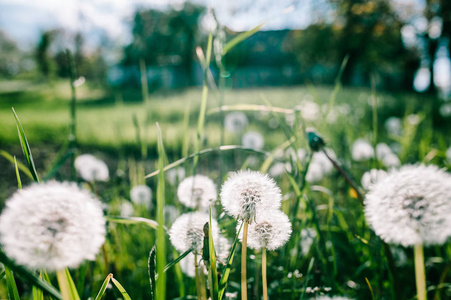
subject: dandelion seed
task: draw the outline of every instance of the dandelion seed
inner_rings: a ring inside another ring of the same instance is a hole
[[[150,188],[148,186],[144,185],[139,185],[134,187],[133,187],[130,192],[130,197],[132,201],[136,204],[141,205],[143,205],[149,209],[151,208],[152,204],[152,192]]]
[[[252,131],[248,131],[250,132],[245,133],[242,138],[242,143],[243,147],[254,149],[262,149],[264,145],[264,139],[262,135],[258,132]]]
[[[374,157],[374,150],[373,148],[366,140],[362,139],[357,139],[354,143],[352,147],[352,156],[353,160],[358,161],[362,161],[370,159]]]
[[[364,173],[361,180],[362,187],[366,190],[370,190],[371,186],[387,176],[387,172],[383,171],[385,170],[372,169],[371,170]]]
[[[109,178],[109,171],[107,166],[104,162],[89,154],[79,155],[75,160],[74,165],[81,178],[88,182],[95,181],[107,181]]]
[[[254,222],[248,226],[248,246],[253,249],[260,249],[265,248],[271,251],[281,247],[286,243],[291,235],[291,224],[287,216],[282,211],[276,210],[271,211],[264,211],[258,214]],[[241,222],[238,222],[237,226],[237,230],[241,227]],[[240,232],[240,240],[242,239],[242,235]]]
[[[204,235],[203,228],[205,223],[209,222],[209,215],[204,213],[196,212],[182,214],[173,224],[169,232],[170,240],[175,249],[180,252],[184,252],[192,248],[194,254],[200,254],[203,246]],[[212,236],[214,241],[219,241],[219,231],[217,221],[212,218]]]
[[[6,206],[0,218],[0,240],[6,254],[19,264],[34,269],[45,269],[51,271],[56,271],[68,267],[72,268],[76,267],[85,260],[93,260],[105,240],[105,222],[100,201],[88,192],[79,188],[74,183],[50,181],[42,184],[35,183],[28,187],[18,191],[6,202]]]
[[[232,173],[228,180],[223,184],[221,192],[221,202],[226,212],[230,215],[241,220],[249,220],[251,223],[255,218],[257,214],[257,210],[261,211],[270,210],[276,210],[280,207],[281,197],[281,193],[280,189],[276,184],[274,180],[268,176],[255,171],[246,170]]]
[[[248,120],[245,114],[241,112],[234,112],[227,114],[224,121],[226,130],[233,133],[238,133],[242,132],[246,128],[248,124]]]
[[[451,234],[451,185],[451,175],[435,166],[415,165],[406,165],[397,170],[390,171],[387,176],[371,186],[365,200],[365,217],[378,236],[388,243],[410,246],[421,244],[443,244]]]
[[[194,208],[199,208],[204,209],[209,207],[212,200],[216,200],[217,196],[217,191],[216,186],[213,181],[209,178],[205,176],[201,175],[195,175],[185,179],[180,183],[177,191],[177,195],[181,203],[187,207]]]

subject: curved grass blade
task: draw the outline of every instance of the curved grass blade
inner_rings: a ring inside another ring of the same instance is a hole
[[[95,299],[96,300],[100,300],[103,296],[110,281],[113,276],[113,275],[111,272],[105,279]]]
[[[150,296],[150,300],[152,300],[156,298],[156,246],[154,245],[149,253],[148,264],[148,270],[150,283],[151,291]]]
[[[16,263],[6,256],[6,255],[0,248],[0,261],[7,267],[8,267],[18,275],[44,291],[54,298],[61,300],[63,299],[60,293],[57,289],[47,282],[43,280],[36,275],[32,272],[21,266],[16,264]]]
[[[315,259],[312,257],[309,263],[309,264],[306,276],[305,278],[303,290],[301,296],[300,300],[304,299],[305,295],[305,292],[308,285],[309,279],[310,274],[314,264]]]
[[[131,300],[130,296],[128,294],[121,284],[113,277],[111,277],[111,280],[116,287],[121,293],[125,300]]]
[[[18,189],[22,189],[22,185],[19,171],[17,161],[15,155],[14,157],[14,161],[16,176],[18,184]]]
[[[163,168],[163,172],[169,170],[182,164],[188,160],[192,159],[195,157],[217,151],[221,151],[240,150],[247,151],[264,155],[270,157],[268,156],[274,155],[269,152],[261,150],[252,149],[237,145],[226,145],[218,147],[205,149],[196,153],[190,155],[186,157],[180,159],[170,164]],[[159,169],[145,176],[145,178],[150,178],[160,173],[160,169]]]
[[[242,33],[237,36],[225,44],[222,53],[223,56],[227,53],[237,45],[257,32],[267,23],[263,22],[252,29],[248,31]]]
[[[107,221],[123,224],[143,224],[148,226],[154,229],[158,230],[158,224],[156,221],[149,219],[141,217],[131,217],[127,218],[121,217],[116,217],[108,216],[106,217]],[[167,228],[163,225],[164,230],[168,231],[167,230]]]
[[[17,115],[13,107],[12,109],[16,122],[16,124],[20,141],[20,142],[22,149],[27,161],[28,167],[33,178],[34,182],[39,182],[39,179],[32,156],[30,148],[23,128]]]
[[[9,268],[5,266],[5,272],[7,285],[9,294],[9,298],[12,300],[20,300],[20,299],[13,273],[10,268]]]
[[[244,222],[243,222],[240,227],[238,231],[234,240],[234,242],[231,248],[227,263],[223,270],[222,274],[223,274],[219,283],[218,299],[222,299],[223,296],[225,292],[226,286],[227,288],[227,283],[230,273],[233,260],[236,248],[238,242],[238,238],[243,226]]]
[[[250,111],[267,112],[271,112],[287,114],[292,114],[296,112],[296,110],[276,107],[263,105],[249,104],[237,104],[235,105],[224,105],[218,108],[216,108],[209,110],[207,114],[212,114],[221,112],[226,111]]]
[[[192,249],[189,249],[183,253],[178,257],[172,261],[167,264],[164,269],[164,272],[168,271],[169,269],[180,261],[184,258],[190,253],[192,252]]]
[[[17,162],[17,165],[20,170],[27,176],[31,179],[33,179],[33,177],[30,172],[27,166],[26,166],[20,162]],[[9,161],[14,164],[15,162],[15,157],[14,157],[10,154],[7,152],[3,150],[0,150],[0,155],[2,156]]]
[[[67,160],[71,158],[75,155],[73,151],[71,150],[59,158],[54,164],[48,173],[45,175],[44,180],[45,181],[46,181],[52,178],[64,164]]]

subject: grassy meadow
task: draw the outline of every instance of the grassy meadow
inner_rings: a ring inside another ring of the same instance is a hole
[[[21,149],[11,106],[15,109],[24,130],[41,179],[74,180],[95,192],[105,205],[105,213],[108,218],[106,243],[94,261],[86,261],[79,268],[69,270],[81,299],[95,298],[108,274],[112,274],[132,299],[150,299],[148,253],[155,244],[159,254],[158,230],[153,222],[161,217],[162,205],[174,207],[174,215],[165,214],[165,224],[169,229],[175,217],[193,210],[183,206],[177,199],[177,186],[183,177],[171,180],[167,170],[163,177],[147,175],[171,163],[205,149],[211,149],[194,159],[190,157],[178,165],[177,169],[184,169],[186,177],[196,174],[206,175],[216,183],[218,191],[230,172],[248,168],[270,174],[281,189],[283,198],[281,210],[289,216],[293,231],[287,243],[277,251],[268,251],[268,294],[270,299],[309,299],[324,295],[347,297],[351,299],[416,299],[413,249],[394,245],[384,245],[365,221],[363,207],[355,193],[335,168],[317,180],[306,180],[306,171],[312,158],[305,130],[312,127],[324,138],[327,148],[332,149],[341,167],[359,185],[363,174],[371,169],[390,169],[378,158],[356,161],[352,156],[352,144],[358,139],[364,139],[374,146],[380,143],[388,144],[402,164],[433,164],[448,170],[451,166],[445,153],[451,142],[451,120],[441,117],[437,111],[441,100],[432,96],[419,94],[382,92],[375,89],[309,85],[303,86],[219,91],[209,88],[204,123],[200,122],[203,95],[201,87],[181,91],[152,93],[144,102],[139,92],[107,91],[88,84],[77,87],[75,156],[90,153],[105,161],[109,169],[109,182],[88,183],[73,174],[70,155],[65,158],[70,148],[68,141],[70,130],[70,86],[68,82],[39,83],[17,81],[0,83],[0,178],[0,206],[17,189],[17,182],[13,163],[6,158],[8,152],[26,167],[27,163]],[[449,299],[451,295],[451,244],[424,248],[428,298],[433,299]],[[186,275],[176,263],[156,281],[165,282],[166,299],[197,299],[196,280]],[[248,299],[262,299],[261,251],[248,249],[247,268]],[[240,299],[240,278],[241,245],[238,241],[224,299]],[[258,131],[264,138],[264,147],[259,151],[248,149],[217,150],[220,145],[242,145],[242,135],[249,131]],[[236,220],[224,214],[219,198],[214,204],[219,228],[232,244],[236,234]],[[153,199],[150,209],[130,202],[130,188],[139,184],[147,184],[152,190]],[[245,112],[249,124],[240,132],[231,132],[224,127],[224,116],[233,111]],[[22,299],[39,299],[32,291],[32,284],[22,276],[16,276],[17,290]],[[170,262],[181,254],[174,249],[165,232],[165,261]],[[127,298],[113,284],[105,288],[105,299]],[[401,127],[399,133],[390,132],[385,124],[390,117],[399,117]],[[0,299],[8,299],[7,281],[3,277],[0,281]],[[119,221],[125,203],[132,204],[133,212]],[[33,182],[23,170],[19,169],[24,186]],[[57,288],[58,284],[54,274],[49,273],[47,280]],[[218,265],[218,274],[223,277],[224,261]],[[157,121],[161,132],[162,147],[158,143]],[[304,148],[306,154],[304,158],[294,155]]]

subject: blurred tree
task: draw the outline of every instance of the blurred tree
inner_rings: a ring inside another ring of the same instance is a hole
[[[45,77],[49,77],[51,73],[52,65],[50,50],[51,45],[57,32],[56,30],[49,30],[51,31],[46,31],[41,34],[41,37],[36,50],[36,60],[40,71]]]
[[[353,85],[365,85],[369,83],[371,75],[375,75],[380,85],[386,88],[399,88],[408,89],[412,88],[413,75],[418,67],[419,61],[418,53],[412,49],[407,49],[402,42],[401,33],[401,28],[404,24],[393,10],[388,0],[331,0],[331,4],[335,7],[336,15],[332,23],[323,21],[309,26],[305,29],[300,31],[294,31],[285,44],[287,51],[294,52],[300,64],[301,69],[305,77],[310,80],[319,79],[324,82],[331,84],[344,57],[349,54],[349,59],[342,80],[344,84]]]
[[[199,26],[200,16],[204,13],[205,7],[186,2],[181,9],[177,9],[171,8],[165,11],[152,9],[148,10],[138,11],[135,16],[133,26],[133,42],[124,48],[125,56],[123,63],[126,65],[138,65],[140,59],[144,59],[147,66],[154,66],[177,65],[181,66],[189,84],[193,84],[192,71],[194,57],[195,39],[199,30]]]
[[[4,32],[0,30],[0,76],[4,76],[7,77],[16,75],[20,70],[20,63],[21,53],[15,42],[8,37]]]

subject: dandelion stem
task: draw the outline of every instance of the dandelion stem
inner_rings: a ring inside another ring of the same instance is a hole
[[[247,219],[244,223],[243,234],[242,243],[241,274],[241,299],[243,300],[247,300],[247,282],[246,269],[247,249],[247,243],[248,225],[248,221]]]
[[[414,251],[415,273],[416,280],[417,294],[417,299],[420,300],[426,300],[427,298],[426,283],[425,273],[424,258],[423,246],[422,244],[418,244],[414,246]]]
[[[267,262],[266,255],[266,249],[267,248],[263,247],[262,252],[262,276],[263,294],[263,300],[268,300],[267,289],[267,281],[266,266]]]

